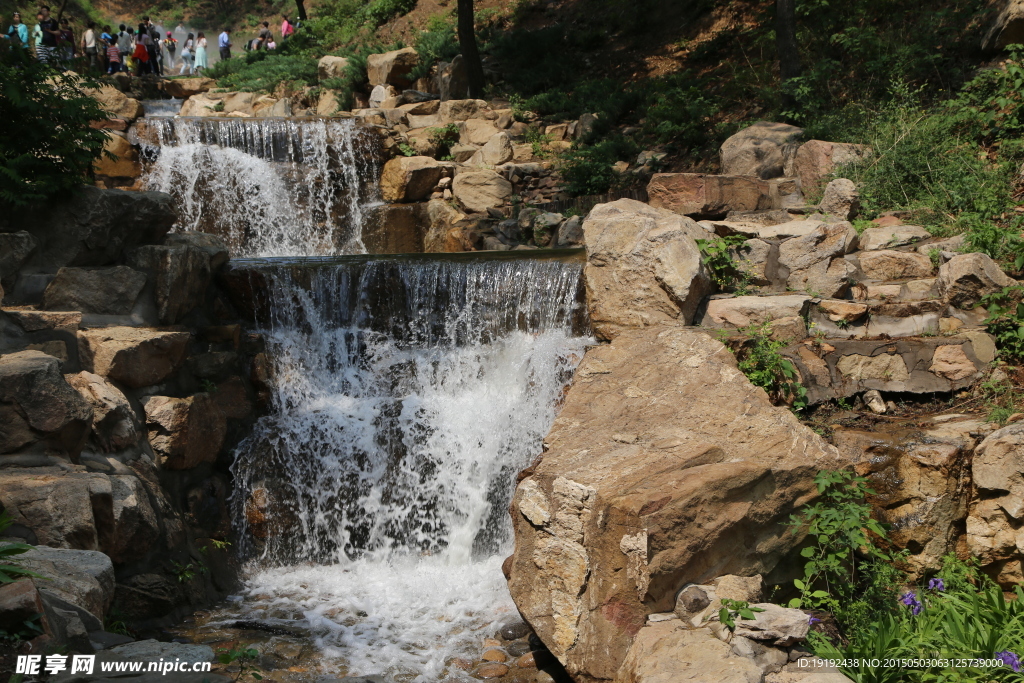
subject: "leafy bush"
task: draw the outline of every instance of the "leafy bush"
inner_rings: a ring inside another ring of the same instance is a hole
[[[752,325],[739,331],[749,337],[749,341],[736,351],[738,367],[752,384],[765,390],[773,401],[790,403],[793,408],[799,410],[807,406],[806,390],[798,381],[798,373],[792,362],[780,354],[779,350],[787,345],[785,341],[771,339],[771,327],[770,321],[760,325]]]
[[[702,262],[708,270],[712,279],[720,289],[730,289],[735,288],[741,291],[745,290],[748,279],[746,273],[737,267],[737,263],[733,260],[732,255],[740,246],[746,242],[747,238],[741,235],[732,235],[725,237],[717,237],[713,239],[700,239],[696,240],[701,256]]]
[[[48,201],[76,191],[86,180],[107,139],[107,132],[90,128],[90,122],[108,119],[95,100],[82,92],[80,87],[97,85],[65,72],[58,72],[23,55],[22,51],[11,50],[0,56],[0,188],[0,203],[9,207],[23,207]]]
[[[1011,362],[1018,362],[1024,360],[1024,301],[1024,287],[1015,285],[987,295],[981,299],[981,305],[987,309],[987,316],[984,322],[988,333],[994,336],[1000,357]]]
[[[639,146],[631,139],[620,135],[606,138],[591,146],[573,148],[563,155],[563,163],[560,173],[565,184],[564,188],[568,193],[579,196],[602,194],[613,188],[624,184],[624,180],[611,166],[619,160],[634,158],[640,151]]]
[[[281,82],[290,82],[299,86],[312,86],[317,84],[317,62],[315,58],[297,55],[280,55],[261,50],[248,52],[244,58],[236,58],[219,62],[211,69],[210,76],[217,79],[219,87],[246,92],[271,91]]]
[[[455,24],[450,16],[434,15],[429,18],[424,30],[417,34],[414,46],[420,58],[419,63],[410,74],[410,78],[417,79],[428,76],[433,64],[443,61],[449,61],[460,53]]]
[[[33,546],[23,543],[0,543],[0,584],[11,583],[25,577],[33,577],[40,578],[39,575],[23,567],[17,565],[13,557],[33,549]],[[6,510],[0,513],[0,536],[12,525],[13,521]]]

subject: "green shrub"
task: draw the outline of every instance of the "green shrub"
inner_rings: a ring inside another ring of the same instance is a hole
[[[0,205],[19,207],[42,204],[76,191],[86,180],[107,139],[107,132],[90,128],[90,122],[109,118],[93,98],[82,93],[80,86],[97,84],[80,80],[69,72],[61,73],[13,50],[0,55],[0,183]]]
[[[561,175],[565,184],[564,188],[568,193],[578,196],[602,194],[607,192],[614,187],[622,186],[626,179],[620,176],[611,166],[618,161],[634,159],[641,149],[632,139],[618,135],[606,138],[592,145],[575,147],[564,154]]]
[[[797,370],[791,361],[780,354],[779,350],[786,346],[786,342],[772,339],[770,321],[763,324],[750,326],[739,331],[749,337],[749,342],[736,352],[739,368],[752,384],[765,390],[773,401],[789,403],[793,408],[798,410],[807,406],[806,389],[799,383]]]
[[[271,91],[281,82],[290,82],[296,85],[313,86],[317,84],[317,62],[315,58],[297,55],[280,55],[261,50],[249,52],[242,58],[235,58],[220,62],[211,69],[210,76],[217,79],[219,87],[246,92]]]
[[[1024,286],[1014,285],[982,297],[981,304],[987,311],[987,316],[984,322],[988,333],[994,336],[1001,359],[1011,362],[1024,361],[1024,301]]]
[[[746,242],[747,238],[741,235],[732,235],[724,237],[717,237],[713,239],[696,239],[701,255],[701,260],[710,273],[712,279],[720,289],[731,289],[746,290],[748,278],[745,272],[737,267],[737,263],[733,260],[732,255]]]
[[[454,22],[449,14],[448,16],[433,15],[429,18],[426,27],[416,35],[414,46],[420,58],[419,63],[410,74],[411,78],[416,79],[428,76],[431,68],[436,62],[449,61],[461,52],[458,41]]]

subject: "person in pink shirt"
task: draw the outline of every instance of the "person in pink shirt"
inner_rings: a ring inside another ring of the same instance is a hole
[[[295,29],[289,21],[286,15],[282,15],[281,36],[283,41],[284,40],[294,33]]]

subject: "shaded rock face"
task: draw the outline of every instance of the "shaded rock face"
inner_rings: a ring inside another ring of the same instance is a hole
[[[162,324],[168,325],[176,323],[200,304],[211,281],[211,257],[207,250],[190,244],[172,245],[147,245],[135,249],[131,256],[131,262],[137,268],[149,274],[152,283],[159,320]]]
[[[141,244],[160,242],[177,219],[172,197],[164,193],[106,190],[85,186],[70,201],[53,208],[41,207],[24,216],[0,216],[0,228],[17,227],[29,232],[38,243],[38,247],[28,260],[28,265],[55,269],[64,266],[100,266],[114,264],[125,249]]]
[[[72,310],[98,314],[121,315],[129,314],[146,283],[146,275],[126,266],[117,266],[110,268],[93,269],[81,268],[61,268],[43,293],[42,307],[49,310]]]
[[[13,453],[27,448],[37,443],[45,450],[53,450],[75,459],[83,448],[92,423],[93,411],[88,402],[66,382],[60,371],[60,362],[55,358],[39,351],[29,350],[0,356],[0,453]]]
[[[136,444],[139,438],[139,427],[136,415],[124,394],[116,387],[99,376],[89,372],[84,371],[74,375],[66,375],[68,382],[89,402],[93,410],[93,433],[102,449],[108,452],[120,451]]]
[[[155,384],[167,378],[180,367],[190,335],[186,332],[162,331],[144,328],[120,327],[110,327],[81,331],[79,335],[79,352],[82,365],[87,370],[122,383],[130,388],[139,388]]]
[[[145,397],[142,401],[149,430],[149,440],[163,467],[167,469],[188,469],[205,462],[213,462],[223,443],[226,431],[226,418],[209,394],[202,393],[185,398],[158,396]]]
[[[1006,275],[988,255],[978,253],[956,255],[939,268],[938,285],[939,293],[949,300],[950,304],[958,308],[966,309],[972,307],[979,302],[982,296],[998,291],[1004,287],[1016,284],[1014,280]]]
[[[524,617],[574,677],[614,679],[631,640],[650,613],[672,611],[677,592],[688,583],[706,581],[721,575],[769,573],[800,539],[783,526],[792,510],[816,496],[812,479],[818,471],[839,466],[837,450],[805,427],[786,409],[773,407],[763,390],[753,387],[736,367],[734,355],[708,335],[676,327],[622,328],[611,344],[590,349],[578,369],[563,408],[545,442],[545,453],[518,484],[511,510],[517,543],[508,571],[510,592]]]
[[[722,145],[720,151],[722,174],[727,175],[748,175],[767,180],[788,175],[786,168],[791,166],[804,130],[788,124],[759,121],[728,138]]]
[[[976,450],[971,467],[976,494],[967,521],[968,547],[972,554],[977,555],[997,581],[1009,590],[1011,586],[1024,580],[1024,482],[1024,423],[1017,422],[994,432],[985,438]]]
[[[713,291],[711,280],[701,261],[696,239],[707,238],[711,235],[693,221],[670,211],[654,208],[635,200],[622,199],[593,208],[583,224],[584,241],[587,249],[587,262],[584,271],[591,322],[599,337],[611,339],[622,329],[675,322],[690,325],[702,298]]]
[[[982,41],[982,47],[985,52],[993,53],[1005,49],[1007,45],[1024,42],[1024,0],[1006,0],[1000,12],[995,16]]]

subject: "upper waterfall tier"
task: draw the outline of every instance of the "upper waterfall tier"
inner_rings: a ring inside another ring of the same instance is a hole
[[[378,157],[379,139],[374,132],[351,121],[333,119],[177,118],[149,119],[139,137],[149,164],[144,180],[147,188],[167,192],[176,198],[179,215],[177,230],[209,232],[223,237],[235,257],[286,256],[363,253],[362,230],[368,206],[377,200]]]

